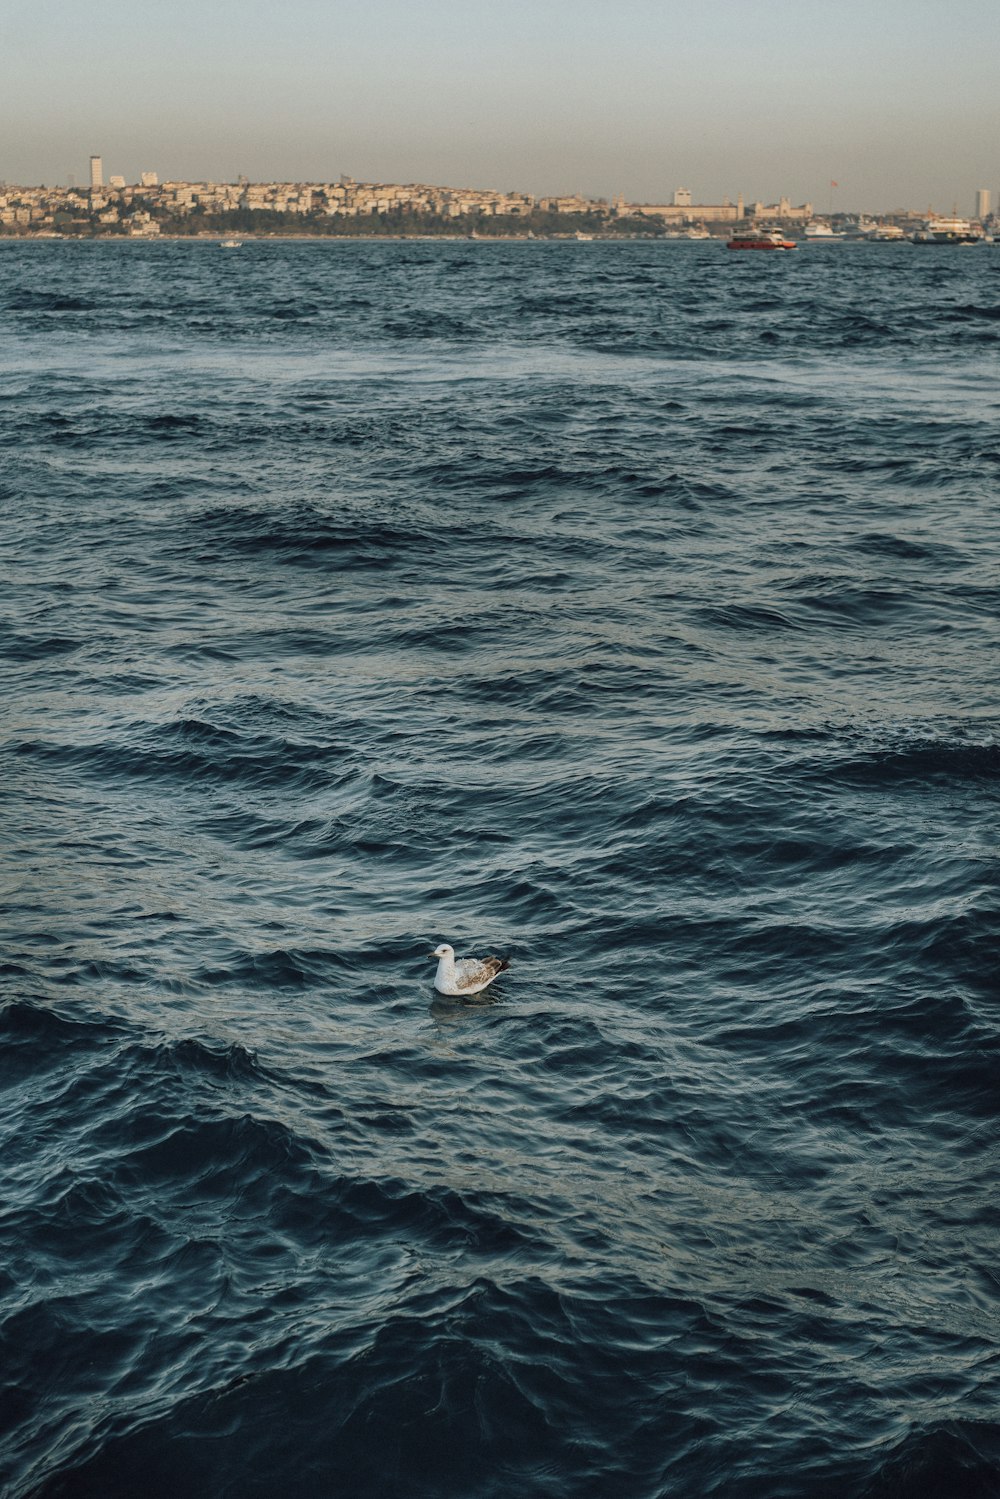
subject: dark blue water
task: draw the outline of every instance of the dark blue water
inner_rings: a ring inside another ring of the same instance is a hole
[[[842,245],[747,257],[702,244],[5,244],[0,244],[5,711],[0,1197],[0,1485],[7,1496],[412,1499],[983,1499],[1000,1494],[1000,1105],[998,613],[1000,602],[1000,250]],[[513,960],[480,1004],[436,998],[428,952],[440,942]]]

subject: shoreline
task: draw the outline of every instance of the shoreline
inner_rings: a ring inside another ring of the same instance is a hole
[[[15,234],[0,234],[0,243],[93,243],[134,244],[181,243],[222,245],[231,240],[247,243],[387,243],[520,243],[649,243],[654,242],[700,244],[725,242],[725,236],[711,236],[706,240],[690,240],[683,236],[677,238],[654,234],[594,234],[581,241],[575,233],[506,235],[388,234],[367,235],[227,233],[190,235],[175,234],[141,235],[85,234],[62,234],[43,231],[39,233]]]
[[[711,235],[704,239],[660,234],[593,234],[581,239],[576,233],[504,235],[390,234],[365,235],[246,233],[184,235],[180,234],[139,235],[87,234],[42,233],[0,234],[0,245],[49,244],[76,244],[129,245],[184,244],[222,247],[238,240],[237,248],[250,244],[376,244],[383,243],[436,244],[580,244],[597,245],[620,244],[660,244],[672,246],[725,245],[731,234]],[[911,244],[908,235],[899,240],[876,241],[865,236],[839,238],[835,243],[838,248],[862,244]],[[792,233],[802,248],[829,248],[828,241],[799,238]],[[993,243],[987,238],[975,243]]]

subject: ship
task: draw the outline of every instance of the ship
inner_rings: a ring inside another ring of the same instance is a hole
[[[982,242],[983,236],[980,228],[969,220],[952,216],[938,216],[927,219],[923,226],[911,236],[914,244],[975,244]]]
[[[791,250],[796,248],[796,241],[787,239],[780,229],[758,228],[753,227],[744,231],[735,231],[726,244],[728,250]]]
[[[813,220],[805,225],[803,232],[804,238],[811,240],[840,240],[844,238],[843,233],[836,231],[827,223],[821,221]]]
[[[863,237],[867,240],[873,242],[900,242],[905,240],[906,236],[901,226],[891,223],[879,223],[869,224],[865,223],[861,228]]]

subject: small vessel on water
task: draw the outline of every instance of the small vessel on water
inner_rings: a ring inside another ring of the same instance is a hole
[[[976,244],[982,242],[983,236],[978,225],[973,225],[970,220],[953,216],[938,216],[927,219],[923,226],[911,236],[914,244]]]
[[[229,249],[241,248],[243,244],[241,240],[230,238],[221,241],[219,247]]]
[[[804,226],[803,237],[808,240],[837,241],[841,240],[845,237],[843,233],[835,230],[828,223],[817,220],[812,220]]]
[[[796,248],[796,241],[787,239],[781,230],[774,228],[751,228],[744,231],[735,231],[726,244],[728,250],[791,250]]]
[[[894,223],[876,223],[864,226],[862,233],[865,239],[872,242],[900,242],[905,240],[906,236],[902,227]]]

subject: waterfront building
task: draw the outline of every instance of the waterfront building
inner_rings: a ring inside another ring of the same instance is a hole
[[[592,211],[596,205],[593,201],[578,194],[570,195],[546,197],[538,200],[538,205],[541,210],[565,214],[582,214]]]
[[[813,209],[811,204],[793,205],[784,196],[777,203],[766,205],[758,201],[746,207],[741,193],[735,205],[727,199],[721,204],[634,204],[627,204],[624,211],[629,216],[661,219],[666,225],[674,227],[693,224],[732,224],[747,216],[764,219],[774,219],[791,223],[805,223],[812,217]]]

